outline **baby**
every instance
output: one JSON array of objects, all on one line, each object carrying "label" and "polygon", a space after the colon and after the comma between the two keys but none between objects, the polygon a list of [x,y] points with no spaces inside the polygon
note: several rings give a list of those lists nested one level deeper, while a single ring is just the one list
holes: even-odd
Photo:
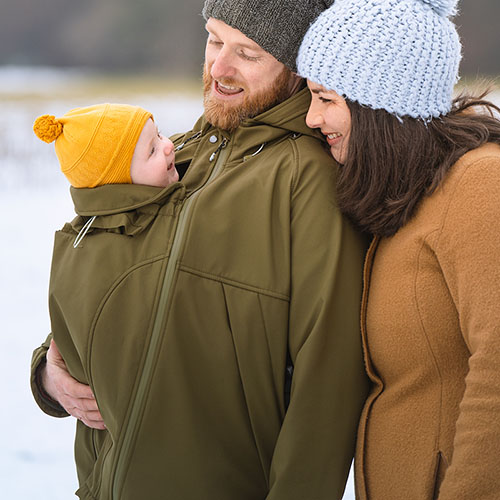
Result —
[{"label": "baby", "polygon": [[180,179],[175,166],[174,144],[159,132],[151,113],[139,107],[123,104],[99,104],[93,106],[73,109],[58,119],[50,115],[43,115],[35,120],[33,128],[36,135],[42,140],[48,143],[54,142],[61,169],[73,187],[80,188],[92,188],[107,184],[138,184],[161,187],[165,187]]},{"label": "baby", "polygon": [[[86,488],[85,480],[90,476],[94,460],[108,448],[108,443],[116,442],[127,421],[128,403],[134,390],[138,364],[149,346],[150,324],[157,313],[157,306],[160,295],[157,289],[170,257],[170,235],[175,231],[179,209],[186,196],[175,166],[174,144],[158,132],[151,113],[139,107],[121,104],[101,104],[70,111],[59,118],[48,115],[41,116],[34,123],[34,131],[39,138],[48,143],[55,141],[55,148],[61,169],[71,184],[71,194],[77,216],[55,233],[49,289],[49,312],[52,330],[45,344],[51,344],[51,356],[80,382],[90,385],[103,417],[102,432],[98,433],[82,424],[77,425],[75,441],[75,457],[81,488]],[[61,416],[67,414],[51,396],[49,391],[40,393],[43,400]],[[110,453],[104,453],[112,463],[121,451],[116,445]],[[126,353],[131,354],[133,361],[127,359]],[[36,377],[44,377],[38,371]]]}]

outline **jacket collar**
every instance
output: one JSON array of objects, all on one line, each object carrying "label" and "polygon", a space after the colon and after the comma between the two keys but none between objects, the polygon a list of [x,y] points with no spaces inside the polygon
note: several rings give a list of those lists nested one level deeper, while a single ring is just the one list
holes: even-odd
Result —
[{"label": "jacket collar", "polygon": [[195,130],[201,131],[201,136],[216,133],[233,143],[232,157],[243,157],[256,151],[262,144],[266,144],[290,135],[294,136],[305,135],[324,141],[322,134],[317,130],[310,129],[305,121],[311,98],[309,89],[305,87],[294,95],[270,109],[253,118],[244,120],[236,130],[230,133],[214,127],[202,116],[195,126]]},{"label": "jacket collar", "polygon": [[126,184],[118,184],[106,185],[94,188],[77,188],[71,187],[70,191],[73,201],[76,213],[81,216],[102,215],[109,215],[137,209],[152,204],[161,204],[169,197],[175,200],[184,197],[185,189],[181,183],[175,183],[163,188],[149,186]]}]

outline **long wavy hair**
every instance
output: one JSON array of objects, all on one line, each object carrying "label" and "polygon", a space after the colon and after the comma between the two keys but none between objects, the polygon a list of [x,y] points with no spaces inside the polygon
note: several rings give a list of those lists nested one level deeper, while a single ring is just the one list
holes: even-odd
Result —
[{"label": "long wavy hair", "polygon": [[468,151],[476,148],[487,142],[500,143],[500,132],[499,107],[484,99],[489,91],[485,91],[476,98],[466,94],[459,95],[453,102],[451,112],[428,122],[407,117],[399,118],[383,110],[377,110],[346,100],[351,113],[351,132],[346,160],[340,169],[338,181],[338,200],[340,208],[361,230],[380,236],[391,236],[410,220],[422,198],[436,190],[454,163]]}]

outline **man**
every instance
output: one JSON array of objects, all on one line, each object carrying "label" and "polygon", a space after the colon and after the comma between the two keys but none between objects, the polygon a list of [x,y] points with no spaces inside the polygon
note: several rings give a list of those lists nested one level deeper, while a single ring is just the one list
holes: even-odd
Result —
[{"label": "man", "polygon": [[[145,339],[134,359],[121,345],[119,325],[110,332],[94,332],[89,368],[106,362],[110,379],[127,401],[126,415],[113,436],[102,405],[97,406],[91,389],[70,377],[54,343],[47,352],[50,339],[33,353],[32,382],[34,397],[45,412],[55,416],[73,415],[80,419],[76,438],[89,443],[89,456],[79,457],[80,498],[230,500],[341,499],[352,458],[358,417],[366,392],[358,323],[364,243],[335,208],[335,166],[318,133],[307,128],[305,118],[310,98],[302,80],[294,73],[296,53],[308,26],[330,1],[206,0],[203,12],[208,33],[204,71],[204,114],[190,132],[176,137],[176,165],[186,189],[186,198],[173,215],[177,218],[175,235],[166,239],[168,258],[153,326],[144,323]],[[117,336],[113,351],[104,353],[95,346],[100,335]],[[293,369],[290,396],[285,389],[291,362]],[[122,368],[130,362],[133,378]]]}]

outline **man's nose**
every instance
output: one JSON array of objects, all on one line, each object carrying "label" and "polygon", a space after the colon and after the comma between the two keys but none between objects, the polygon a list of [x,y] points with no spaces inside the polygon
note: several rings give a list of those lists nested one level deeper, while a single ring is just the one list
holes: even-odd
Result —
[{"label": "man's nose", "polygon": [[236,69],[234,63],[234,55],[228,50],[224,47],[217,55],[211,67],[210,71],[212,78],[216,79],[229,78],[234,77],[236,73]]}]

